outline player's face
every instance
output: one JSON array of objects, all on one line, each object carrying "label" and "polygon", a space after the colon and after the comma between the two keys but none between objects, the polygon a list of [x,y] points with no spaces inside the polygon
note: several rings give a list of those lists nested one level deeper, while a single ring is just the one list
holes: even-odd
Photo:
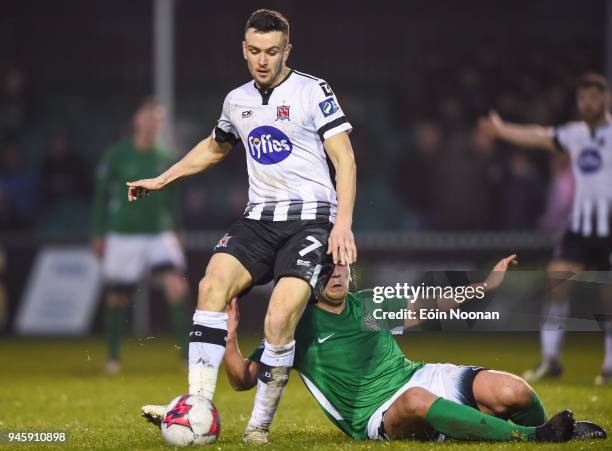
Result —
[{"label": "player's face", "polygon": [[243,55],[246,60],[250,74],[261,88],[267,88],[273,85],[279,78],[289,55],[291,48],[286,35],[279,31],[273,31],[265,33],[256,32],[253,28],[249,28],[245,34],[245,39],[243,42]]},{"label": "player's face", "polygon": [[141,107],[136,113],[134,117],[134,127],[137,132],[152,136],[156,136],[164,126],[165,118],[165,109],[161,106],[148,106],[144,107]]},{"label": "player's face", "polygon": [[604,119],[606,113],[609,109],[609,94],[595,87],[590,87],[577,90],[577,104],[579,113],[582,119],[588,123],[595,123]]},{"label": "player's face", "polygon": [[350,279],[350,271],[348,265],[344,265],[336,264],[323,293],[325,301],[333,305],[341,304],[344,300],[348,292]]}]

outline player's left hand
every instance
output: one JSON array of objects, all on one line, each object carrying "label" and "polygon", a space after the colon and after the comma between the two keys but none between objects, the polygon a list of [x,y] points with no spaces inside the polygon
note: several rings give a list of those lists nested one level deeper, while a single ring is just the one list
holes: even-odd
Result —
[{"label": "player's left hand", "polygon": [[329,237],[327,254],[332,256],[334,264],[338,264],[345,265],[354,263],[357,259],[357,251],[353,234],[350,227],[337,223],[336,223],[332,229]]},{"label": "player's left hand", "polygon": [[484,283],[485,291],[489,291],[497,289],[503,283],[505,276],[506,272],[510,265],[514,265],[518,264],[516,253],[509,256],[500,260],[493,268],[491,272],[487,278]]}]

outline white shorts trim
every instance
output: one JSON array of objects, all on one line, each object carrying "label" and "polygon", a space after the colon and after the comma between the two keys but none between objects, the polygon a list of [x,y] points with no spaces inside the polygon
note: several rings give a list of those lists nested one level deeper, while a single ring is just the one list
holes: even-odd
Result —
[{"label": "white shorts trim", "polygon": [[127,234],[111,233],[106,236],[104,257],[102,265],[103,275],[107,282],[127,284],[136,284],[145,272],[156,266],[164,264],[170,264],[181,270],[185,268],[185,258],[181,246],[175,233],[168,231],[157,234]]},{"label": "white shorts trim", "polygon": [[414,373],[410,380],[398,390],[372,414],[368,422],[367,429],[369,439],[377,440],[384,440],[378,433],[382,419],[383,413],[390,407],[393,402],[407,390],[413,387],[421,387],[431,392],[435,395],[442,398],[462,404],[466,403],[461,388],[461,379],[466,371],[473,371],[472,367],[459,366],[452,364],[426,364]]}]

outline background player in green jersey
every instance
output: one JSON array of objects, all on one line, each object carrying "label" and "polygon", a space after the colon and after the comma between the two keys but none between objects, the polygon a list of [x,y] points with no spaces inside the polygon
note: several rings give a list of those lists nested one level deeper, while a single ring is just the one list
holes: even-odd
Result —
[{"label": "background player in green jersey", "polygon": [[184,308],[184,302],[188,295],[188,286],[184,276],[185,259],[181,245],[175,232],[178,216],[178,199],[174,198],[171,191],[153,193],[137,205],[129,205],[125,195],[125,183],[131,179],[149,177],[169,167],[172,163],[173,153],[156,145],[158,133],[163,128],[165,112],[163,106],[155,99],[146,99],[139,106],[133,117],[133,133],[130,140],[120,141],[108,148],[98,166],[93,212],[93,228],[92,249],[101,258],[106,287],[105,302],[105,327],[108,340],[108,359],[105,365],[105,372],[115,373],[120,370],[119,352],[121,333],[126,322],[125,311],[133,290],[145,271],[154,270],[155,280],[160,282],[169,305],[172,325],[181,349],[181,358],[187,358],[187,320]]},{"label": "background player in green jersey", "polygon": [[[603,429],[589,422],[574,422],[571,411],[566,410],[549,419],[540,399],[526,382],[513,374],[476,367],[412,362],[405,357],[389,331],[372,331],[363,326],[362,304],[371,300],[372,290],[348,293],[350,275],[348,266],[337,265],[317,303],[307,307],[296,330],[296,354],[293,368],[298,371],[303,381],[331,421],[349,436],[357,440],[418,438],[427,439],[444,436],[461,440],[509,441],[516,440],[547,441],[563,441],[572,438],[606,438]],[[232,300],[229,309],[228,339],[224,361],[230,383],[236,390],[246,390],[256,385],[261,348],[244,360],[239,349],[236,334],[239,316],[236,300]],[[500,260],[482,286],[486,292],[495,289],[501,284],[509,264],[515,262],[515,255]],[[152,421],[161,420],[162,406],[145,406],[142,413]],[[439,310],[447,310],[458,305],[450,298],[447,302],[438,301]],[[420,321],[408,320],[404,326],[414,326]]]}]

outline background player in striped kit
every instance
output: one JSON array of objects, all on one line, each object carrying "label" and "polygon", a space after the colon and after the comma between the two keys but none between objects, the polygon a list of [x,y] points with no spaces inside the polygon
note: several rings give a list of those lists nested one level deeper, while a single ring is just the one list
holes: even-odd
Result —
[{"label": "background player in striped kit", "polygon": [[[243,438],[247,443],[267,443],[269,427],[288,378],[295,354],[294,330],[308,299],[331,269],[330,253],[334,262],[351,263],[356,261],[357,253],[351,228],[356,185],[356,168],[348,132],[352,129],[332,90],[324,80],[289,69],[286,64],[291,48],[288,22],[279,12],[258,9],[246,22],[243,54],[253,80],[231,91],[226,97],[220,118],[211,136],[201,142],[180,161],[159,177],[129,183],[128,198],[135,201],[151,190],[160,190],[177,179],[203,171],[220,162],[240,139],[244,143],[249,177],[249,201],[244,216],[235,223],[217,245],[199,287],[198,305],[195,313],[189,353],[189,391],[212,399],[227,337],[227,315],[224,310],[231,298],[245,292],[252,286],[275,280],[276,284],[270,300],[264,326],[265,346],[262,356],[254,407]],[[337,198],[326,161],[326,152],[336,169]]]},{"label": "background player in striped kit", "polygon": [[[491,136],[522,147],[569,152],[576,186],[571,219],[568,229],[555,249],[553,259],[547,268],[551,277],[551,286],[556,286],[551,292],[547,315],[541,327],[541,341],[543,360],[538,367],[525,373],[526,380],[535,380],[545,377],[558,377],[562,372],[560,356],[564,333],[563,321],[568,315],[571,283],[558,283],[574,273],[589,270],[608,272],[612,269],[612,235],[611,231],[612,205],[612,118],[610,114],[610,95],[607,80],[601,75],[587,72],[579,81],[576,95],[578,110],[581,120],[553,128],[536,125],[518,125],[505,122],[494,112],[479,122],[480,127]],[[605,338],[605,356],[601,372],[595,379],[595,384],[612,383],[612,322],[607,320],[604,324]],[[606,311],[611,312],[612,294],[609,282],[599,286]]]},{"label": "background player in striped kit", "polygon": [[149,176],[171,166],[173,152],[158,146],[156,140],[165,120],[164,107],[154,99],[145,99],[134,114],[132,139],[115,143],[105,153],[99,165],[96,180],[96,192],[93,207],[93,228],[92,249],[102,260],[104,278],[106,283],[105,306],[105,326],[108,348],[108,357],[104,369],[109,375],[120,371],[120,339],[126,320],[125,309],[136,286],[145,271],[153,269],[155,276],[154,281],[160,283],[169,306],[172,327],[180,348],[182,358],[186,360],[188,347],[185,302],[189,291],[184,273],[185,261],[182,247],[174,231],[178,225],[177,199],[169,192],[155,194],[137,206],[129,206],[124,194],[124,183],[132,178]]}]

